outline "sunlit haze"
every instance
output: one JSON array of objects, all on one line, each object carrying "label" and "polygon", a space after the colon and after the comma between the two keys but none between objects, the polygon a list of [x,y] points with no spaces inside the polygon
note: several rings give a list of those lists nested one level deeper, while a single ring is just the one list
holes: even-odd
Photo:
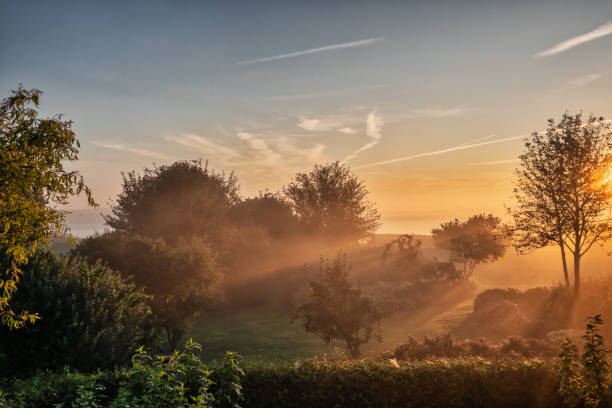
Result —
[{"label": "sunlit haze", "polygon": [[[522,147],[522,136],[546,127],[546,119],[581,110],[608,118],[612,117],[612,2],[523,1],[419,2],[243,2],[153,1],[103,2],[75,1],[32,2],[4,1],[0,7],[0,90],[4,96],[21,84],[43,90],[41,112],[45,115],[60,113],[72,121],[81,145],[80,161],[70,164],[82,172],[104,212],[121,188],[121,171],[137,170],[182,159],[207,159],[211,167],[238,175],[242,195],[249,196],[264,190],[277,191],[298,171],[310,169],[314,164],[338,160],[348,163],[365,182],[382,216],[381,232],[428,232],[442,220],[485,212],[505,217],[505,206],[512,204],[512,174]],[[84,202],[74,201],[71,209],[85,209]],[[83,216],[82,224],[97,222]]]}]

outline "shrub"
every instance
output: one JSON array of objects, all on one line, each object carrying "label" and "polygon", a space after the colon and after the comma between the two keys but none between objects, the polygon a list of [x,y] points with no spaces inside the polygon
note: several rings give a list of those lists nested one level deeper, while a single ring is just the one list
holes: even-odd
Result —
[{"label": "shrub", "polygon": [[118,275],[101,265],[90,266],[79,260],[59,260],[49,253],[40,253],[29,261],[23,268],[23,275],[19,290],[14,296],[12,306],[14,310],[36,310],[41,318],[33,324],[15,331],[0,326],[0,376],[18,375],[25,376],[37,369],[61,370],[66,364],[87,373],[98,368],[104,369],[129,362],[131,354],[141,345],[153,346],[159,334],[155,319],[147,303],[148,297],[133,285],[124,283]]},{"label": "shrub", "polygon": [[260,364],[247,366],[243,384],[246,407],[377,407],[417,407],[421,408],[434,407],[523,407],[558,407],[560,402],[556,390],[556,376],[550,364],[539,360],[508,360],[490,361],[473,359],[446,360],[391,364],[382,362],[362,361],[338,361],[318,360],[303,362],[299,364]]},{"label": "shrub", "polygon": [[134,356],[132,367],[111,371],[105,371],[92,374],[83,374],[67,369],[60,373],[41,371],[34,376],[24,380],[0,381],[0,407],[15,408],[66,407],[79,408],[118,407],[147,408],[151,407],[230,408],[238,408],[242,398],[241,378],[244,374],[238,364],[239,356],[228,352],[221,366],[211,369],[200,361],[200,344],[188,341],[183,350],[176,352],[169,356],[151,356],[141,347]]}]

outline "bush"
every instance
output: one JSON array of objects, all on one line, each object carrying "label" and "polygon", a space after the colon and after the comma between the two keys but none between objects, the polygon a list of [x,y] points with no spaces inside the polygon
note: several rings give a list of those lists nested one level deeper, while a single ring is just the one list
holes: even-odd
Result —
[{"label": "bush", "polygon": [[550,364],[537,360],[502,360],[493,362],[474,359],[446,361],[441,360],[394,364],[379,362],[355,361],[338,362],[318,360],[297,364],[270,365],[262,364],[245,367],[246,374],[242,382],[246,407],[378,407],[423,407],[558,407],[560,402],[556,391],[557,379]]},{"label": "bush", "polygon": [[38,369],[60,370],[66,365],[88,372],[99,368],[104,369],[129,362],[133,352],[141,345],[153,346],[158,336],[158,329],[153,315],[147,303],[148,297],[133,285],[124,283],[118,275],[101,265],[90,266],[79,260],[59,260],[49,253],[40,253],[25,265],[19,291],[15,294],[12,304],[13,309],[35,311],[40,315],[40,320],[17,331],[0,326],[0,376],[25,376]]},{"label": "bush", "polygon": [[238,356],[228,352],[221,366],[211,369],[200,361],[200,345],[189,340],[181,352],[176,352],[170,356],[151,356],[141,348],[133,357],[132,367],[113,371],[105,371],[92,374],[83,374],[66,369],[61,374],[45,371],[25,380],[0,381],[0,407],[15,408],[66,407],[79,408],[117,407],[148,408],[160,407],[221,408],[238,408],[242,398],[240,380],[244,373],[238,365]]}]

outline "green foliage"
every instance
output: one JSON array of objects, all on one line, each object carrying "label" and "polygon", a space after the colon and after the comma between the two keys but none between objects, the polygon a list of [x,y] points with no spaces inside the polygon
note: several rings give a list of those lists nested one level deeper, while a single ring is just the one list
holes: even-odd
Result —
[{"label": "green foliage", "polygon": [[463,274],[465,279],[469,279],[473,274],[475,267],[479,264],[494,261],[502,257],[505,252],[505,240],[507,232],[500,219],[490,214],[474,215],[465,221],[455,220],[443,223],[440,227],[431,230],[436,247],[451,251],[451,261],[456,262],[462,265]]},{"label": "green foliage", "polygon": [[339,339],[345,342],[349,354],[354,358],[359,356],[361,347],[373,338],[382,341],[382,337],[379,330],[379,323],[382,315],[371,298],[365,296],[357,289],[352,287],[348,279],[349,267],[347,263],[346,256],[340,253],[332,265],[322,259],[320,263],[321,280],[309,282],[312,290],[311,301],[297,308],[292,320],[301,319],[305,330],[316,334],[329,344],[333,339]]},{"label": "green foliage", "polygon": [[351,170],[348,166],[337,161],[323,165],[316,165],[309,173],[298,173],[292,182],[284,189],[284,193],[291,204],[294,212],[304,227],[311,232],[330,239],[358,240],[369,236],[378,228],[380,216],[373,204],[367,200],[369,193],[366,187]]},{"label": "green foliage", "polygon": [[0,102],[0,176],[0,252],[6,254],[7,260],[0,271],[0,319],[3,324],[13,328],[23,327],[25,323],[35,321],[38,316],[23,309],[18,313],[9,305],[11,298],[17,289],[22,267],[37,248],[55,234],[65,232],[65,213],[51,206],[65,204],[70,197],[84,192],[90,205],[95,205],[91,193],[78,171],[67,171],[64,167],[64,162],[77,160],[79,144],[72,129],[72,122],[62,120],[60,115],[44,119],[39,118],[37,109],[41,92],[35,89],[27,90],[21,86]]},{"label": "green foliage", "polygon": [[130,235],[119,232],[111,232],[83,239],[74,252],[93,262],[100,260],[134,282],[152,296],[149,302],[153,311],[159,318],[166,332],[170,349],[174,350],[194,319],[215,300],[214,285],[220,276],[220,268],[211,249],[201,241],[195,238],[189,243],[178,241],[175,246],[171,246],[161,239],[153,239],[135,235]]},{"label": "green foliage", "polygon": [[556,378],[553,368],[542,360],[508,360],[488,361],[480,359],[441,360],[412,362],[336,361],[320,359],[291,363],[246,365],[245,370],[246,374],[242,382],[245,399],[244,405],[252,408],[265,407],[374,407],[378,408],[389,407],[421,408],[436,407],[466,408],[493,407],[558,407],[560,402],[556,390]]},{"label": "green foliage", "polygon": [[582,356],[578,359],[578,350],[573,340],[568,338],[562,347],[558,362],[558,368],[560,380],[559,391],[566,405],[571,407],[582,406],[592,408],[600,407],[605,404],[609,381],[608,364],[606,357],[607,352],[604,347],[604,340],[599,327],[604,323],[600,315],[587,318],[586,332],[582,337],[584,342]]},{"label": "green foliage", "polygon": [[141,346],[132,359],[132,366],[111,372],[107,371],[90,374],[83,374],[67,369],[60,373],[46,371],[24,380],[0,381],[0,407],[15,408],[63,407],[82,408],[97,408],[101,407],[120,408],[128,407],[137,408],[178,408],[182,407],[197,408],[239,408],[243,399],[240,381],[244,374],[238,363],[239,356],[229,352],[221,366],[213,368],[208,367],[200,361],[200,345],[189,340],[182,351],[177,351],[169,356],[151,356]]},{"label": "green foliage", "polygon": [[26,375],[37,369],[47,369],[57,370],[69,365],[83,371],[92,371],[98,368],[108,368],[128,362],[133,351],[142,344],[154,345],[159,332],[153,315],[147,303],[148,297],[133,284],[125,284],[118,274],[98,264],[91,266],[80,260],[56,259],[52,254],[40,252],[23,267],[23,278],[18,292],[13,297],[13,307],[17,310],[37,310],[42,318],[34,325],[18,330],[0,327],[0,375]]},{"label": "green foliage", "polygon": [[182,239],[190,240],[195,235],[206,238],[207,242],[217,244],[224,242],[231,209],[238,201],[238,182],[233,174],[227,175],[209,169],[207,164],[201,161],[179,161],[172,164],[144,170],[144,175],[139,175],[133,171],[123,175],[123,188],[112,208],[112,215],[105,217],[106,223],[117,231],[145,236],[154,239],[161,238],[172,245]]}]

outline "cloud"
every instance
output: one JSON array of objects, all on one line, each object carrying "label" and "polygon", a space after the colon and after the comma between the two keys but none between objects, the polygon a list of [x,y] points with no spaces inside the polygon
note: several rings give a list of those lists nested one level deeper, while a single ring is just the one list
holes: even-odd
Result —
[{"label": "cloud", "polygon": [[356,132],[356,130],[352,128],[348,127],[345,127],[337,129],[338,132],[349,135],[351,134],[355,134]]},{"label": "cloud", "polygon": [[251,132],[239,131],[235,135],[242,143],[228,145],[217,142],[206,137],[188,133],[177,136],[173,135],[166,137],[166,140],[189,148],[210,159],[214,164],[236,172],[243,178],[252,182],[251,184],[269,184],[277,180],[283,180],[298,169],[311,165],[319,160],[326,146],[322,144],[317,144],[307,147],[300,147],[291,142],[285,137],[270,138],[264,139]]},{"label": "cloud", "polygon": [[92,142],[97,146],[108,149],[124,152],[130,153],[146,157],[163,160],[170,160],[170,157],[164,154],[144,149],[136,148],[120,144],[108,143],[96,142]]},{"label": "cloud", "polygon": [[477,162],[468,163],[468,165],[473,166],[481,166],[494,165],[511,163],[515,163],[520,161],[520,159],[516,158],[512,158],[514,159],[509,159],[493,161]]},{"label": "cloud", "polygon": [[474,143],[466,145],[461,145],[439,150],[411,155],[383,161],[376,162],[356,167],[356,169],[366,168],[383,165],[396,163],[410,160],[423,157],[434,156],[449,153],[456,151],[470,149],[487,145],[507,142],[524,138],[526,136],[522,135],[520,136],[516,136],[492,140],[478,143]]},{"label": "cloud", "polygon": [[574,37],[560,43],[551,48],[534,55],[534,58],[548,57],[560,53],[577,46],[608,35],[612,34],[612,21],[611,21],[585,34]]},{"label": "cloud", "polygon": [[266,62],[274,61],[284,59],[297,57],[305,55],[337,50],[364,46],[376,43],[384,40],[384,37],[379,37],[375,38],[371,38],[352,42],[329,45],[315,48],[273,56],[240,61],[235,64],[238,65],[242,65]]},{"label": "cloud", "polygon": [[569,85],[580,87],[588,84],[601,78],[602,76],[601,74],[593,73],[594,74],[589,74],[575,79],[568,82]]},{"label": "cloud", "polygon": [[461,106],[452,107],[448,108],[434,108],[414,109],[409,112],[408,117],[411,118],[441,118],[458,116],[464,113],[468,110],[466,107],[461,105]]},{"label": "cloud", "polygon": [[462,146],[475,143],[475,142],[479,142],[490,139],[496,136],[497,135],[494,134],[475,139],[462,143],[459,145],[457,146]]},{"label": "cloud", "polygon": [[330,121],[326,121],[319,119],[313,119],[301,118],[297,126],[303,129],[310,131],[320,132],[325,131],[330,131],[342,125],[337,122]]},{"label": "cloud", "polygon": [[362,146],[346,157],[343,161],[347,162],[357,157],[358,154],[362,152],[371,148],[379,143],[382,137],[382,129],[384,125],[384,121],[383,117],[378,114],[376,109],[373,109],[368,115],[366,119],[366,135],[370,137],[371,141]]}]

